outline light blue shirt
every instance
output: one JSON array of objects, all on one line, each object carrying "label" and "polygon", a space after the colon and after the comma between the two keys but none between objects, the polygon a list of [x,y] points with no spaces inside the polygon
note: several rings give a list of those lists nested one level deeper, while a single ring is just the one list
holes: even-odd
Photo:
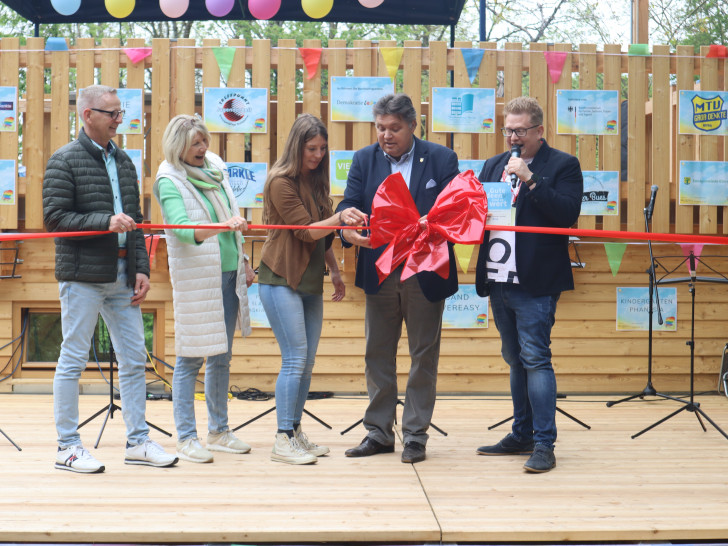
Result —
[{"label": "light blue shirt", "polygon": [[410,183],[412,168],[415,143],[414,137],[412,140],[412,146],[409,151],[401,156],[398,160],[389,155],[385,152],[383,152],[386,159],[389,161],[392,174],[399,172],[403,177],[408,188],[410,187]]},{"label": "light blue shirt", "polygon": [[[113,194],[113,206],[115,214],[119,214],[123,212],[117,167],[115,157],[118,148],[110,141],[107,149],[102,148],[99,144],[91,140],[95,146],[101,150],[110,181]],[[119,248],[126,248],[126,233],[118,233]]]}]

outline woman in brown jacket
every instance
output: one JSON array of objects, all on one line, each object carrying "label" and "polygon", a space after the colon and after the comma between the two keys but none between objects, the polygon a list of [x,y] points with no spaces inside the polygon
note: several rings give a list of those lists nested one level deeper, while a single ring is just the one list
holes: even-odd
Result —
[{"label": "woman in brown jacket", "polygon": [[285,229],[269,230],[262,252],[258,281],[260,298],[281,351],[282,365],[276,384],[275,392],[278,428],[271,460],[292,464],[309,464],[317,462],[317,457],[329,453],[329,448],[312,443],[301,429],[301,418],[311,382],[311,376],[323,321],[323,276],[327,264],[335,291],[331,300],[340,301],[344,297],[345,289],[331,245],[335,229],[342,225],[365,225],[367,216],[353,207],[334,215],[329,192],[328,134],[325,125],[315,116],[304,114],[294,122],[281,157],[271,168],[264,187],[264,221],[271,225],[325,226],[332,229]]}]

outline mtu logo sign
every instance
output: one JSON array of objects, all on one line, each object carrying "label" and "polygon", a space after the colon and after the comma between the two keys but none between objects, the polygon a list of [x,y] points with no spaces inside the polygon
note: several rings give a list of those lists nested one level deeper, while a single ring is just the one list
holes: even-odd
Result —
[{"label": "mtu logo sign", "polygon": [[704,98],[697,95],[692,98],[693,114],[693,125],[698,129],[704,131],[713,131],[720,128],[722,121],[728,119],[728,111],[723,110],[724,101],[719,95],[711,98]]}]

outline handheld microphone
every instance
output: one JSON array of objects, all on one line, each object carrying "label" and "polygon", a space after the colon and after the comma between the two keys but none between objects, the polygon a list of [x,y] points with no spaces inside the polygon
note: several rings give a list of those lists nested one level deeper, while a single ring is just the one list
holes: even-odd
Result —
[{"label": "handheld microphone", "polygon": [[649,203],[646,209],[647,219],[650,220],[653,214],[654,207],[655,203],[656,195],[659,188],[657,185],[651,185],[651,194]]},{"label": "handheld microphone", "polygon": [[[510,153],[512,158],[521,156],[521,146],[514,144],[511,149]],[[511,180],[512,188],[516,188],[519,181],[518,176],[514,173],[510,174]]]}]

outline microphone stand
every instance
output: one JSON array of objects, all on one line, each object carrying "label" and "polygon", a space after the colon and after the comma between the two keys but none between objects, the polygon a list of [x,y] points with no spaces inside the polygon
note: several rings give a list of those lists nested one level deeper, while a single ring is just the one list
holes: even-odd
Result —
[{"label": "microphone stand", "polygon": [[[648,355],[647,384],[641,392],[616,401],[607,402],[605,406],[609,407],[638,398],[642,399],[646,396],[656,396],[662,398],[683,401],[677,398],[657,392],[652,383],[652,365],[653,325],[653,300],[656,299],[658,320],[658,324],[663,324],[659,299],[658,284],[656,281],[655,259],[653,254],[652,241],[648,239],[647,243],[648,245],[650,261],[650,266],[647,270],[649,277],[648,323]],[[649,206],[643,210],[645,222],[645,229],[646,233],[650,233],[650,222],[652,214]]]}]

